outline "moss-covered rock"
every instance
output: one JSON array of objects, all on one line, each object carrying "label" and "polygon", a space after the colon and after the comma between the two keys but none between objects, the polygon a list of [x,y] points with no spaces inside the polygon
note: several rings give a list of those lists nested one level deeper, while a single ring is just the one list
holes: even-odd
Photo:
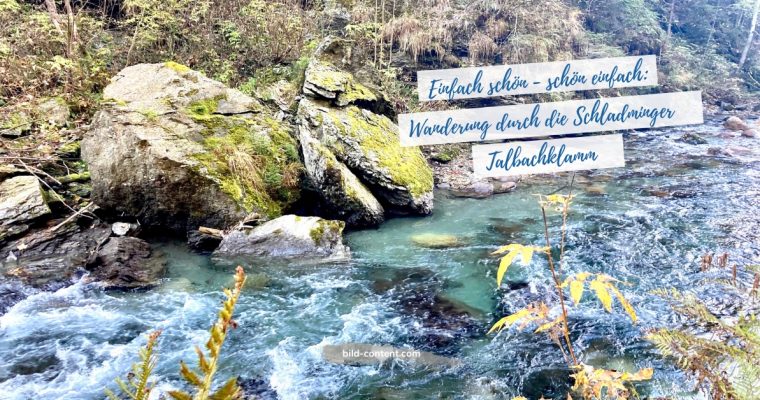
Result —
[{"label": "moss-covered rock", "polygon": [[402,147],[399,142],[397,126],[387,117],[353,106],[343,108],[325,107],[307,99],[302,99],[298,114],[307,117],[311,135],[335,155],[336,159],[345,164],[370,190],[377,199],[391,212],[402,214],[429,214],[432,209],[433,173],[418,147]]},{"label": "moss-covered rock", "polygon": [[334,154],[315,138],[311,130],[313,126],[318,125],[319,121],[309,121],[309,115],[298,115],[302,122],[299,126],[299,138],[303,155],[306,174],[315,190],[320,194],[326,205],[324,214],[332,218],[336,218],[345,221],[350,226],[356,227],[377,225],[384,220],[384,210],[382,206],[367,188],[343,163],[337,160]]},{"label": "moss-covered rock", "polygon": [[235,230],[225,235],[219,247],[214,252],[213,256],[227,259],[237,257],[249,257],[265,259],[269,261],[290,261],[297,259],[309,262],[340,261],[350,259],[350,249],[343,244],[342,233],[345,226],[344,221],[328,220],[317,217],[302,217],[294,215],[285,215],[265,223],[251,230]]},{"label": "moss-covered rock", "polygon": [[305,71],[304,92],[309,95],[318,96],[333,100],[339,106],[344,106],[360,102],[374,103],[378,101],[377,95],[371,90],[354,79],[353,75],[347,72],[342,71],[328,63],[314,60]]},{"label": "moss-covered rock", "polygon": [[92,181],[94,199],[101,207],[136,217],[145,225],[167,227],[183,232],[201,225],[223,229],[254,212],[274,219],[297,199],[300,175],[302,168],[290,126],[271,117],[256,100],[175,62],[162,64],[142,64],[129,67],[118,74],[104,92],[104,97],[110,100],[95,116],[90,130],[82,142],[82,157],[88,163]]}]

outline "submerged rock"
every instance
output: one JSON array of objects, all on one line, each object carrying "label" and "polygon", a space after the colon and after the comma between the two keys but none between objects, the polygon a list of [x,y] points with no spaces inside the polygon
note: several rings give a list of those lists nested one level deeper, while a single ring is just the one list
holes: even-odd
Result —
[{"label": "submerged rock", "polygon": [[699,145],[708,143],[706,139],[705,139],[699,135],[693,132],[687,132],[678,139],[677,140],[677,141],[693,145]]},{"label": "submerged rock", "polygon": [[[299,127],[302,138],[308,136],[318,142],[360,179],[371,192],[388,211],[399,214],[429,214],[432,210],[433,190],[433,180],[432,171],[418,148],[410,147],[401,147],[398,137],[398,127],[387,117],[353,106],[342,108],[323,107],[308,99],[302,99],[299,105]],[[302,140],[302,147],[306,142],[304,153],[316,151],[308,148],[310,140]],[[328,202],[336,200],[329,195],[324,197]]]},{"label": "submerged rock", "polygon": [[350,250],[342,242],[342,232],[345,226],[343,221],[326,220],[318,217],[302,217],[294,215],[285,215],[249,230],[236,230],[225,235],[220,245],[212,255],[217,258],[247,257],[290,260],[299,258],[309,262],[343,261],[350,258]]},{"label": "submerged rock", "polygon": [[50,214],[51,211],[47,204],[40,184],[36,177],[30,176],[16,176],[0,183],[0,244],[6,239],[27,231],[31,222],[36,219],[45,215]]},{"label": "submerged rock", "polygon": [[450,189],[449,189],[452,194],[457,197],[474,198],[487,198],[494,194],[494,186],[490,182],[483,180],[475,180],[463,185],[452,185]]},{"label": "submerged rock", "polygon": [[122,70],[104,90],[104,97],[109,103],[94,116],[92,124],[81,144],[82,157],[88,164],[91,174],[93,199],[103,208],[122,215],[134,217],[143,225],[166,227],[184,233],[200,225],[224,229],[253,211],[275,218],[298,197],[299,172],[301,167],[295,140],[291,135],[289,127],[266,114],[256,100],[188,68],[175,63],[134,65]]},{"label": "submerged rock", "polygon": [[163,275],[166,264],[164,258],[154,256],[150,245],[142,239],[131,237],[112,237],[98,250],[97,255],[89,267],[91,271],[90,280],[97,281],[107,289],[132,289],[153,286]]},{"label": "submerged rock", "polygon": [[455,235],[431,233],[423,233],[411,236],[410,240],[415,245],[419,247],[434,249],[439,249],[459,247],[465,245],[464,241]]},{"label": "submerged rock", "polygon": [[323,357],[326,361],[337,364],[355,366],[380,365],[387,365],[393,362],[404,362],[426,367],[440,368],[455,367],[461,364],[460,360],[442,356],[429,352],[416,350],[408,348],[399,348],[391,346],[356,343],[345,343],[347,344],[329,345],[324,345],[322,351]]}]

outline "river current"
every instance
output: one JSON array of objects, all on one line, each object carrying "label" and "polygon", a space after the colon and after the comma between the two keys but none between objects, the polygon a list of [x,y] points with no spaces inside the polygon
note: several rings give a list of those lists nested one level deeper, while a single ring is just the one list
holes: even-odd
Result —
[{"label": "river current", "polygon": [[[236,376],[264,398],[299,399],[507,399],[517,395],[560,398],[571,383],[560,352],[544,336],[508,329],[496,335],[485,335],[492,322],[534,300],[548,298],[550,275],[545,259],[537,255],[529,266],[513,265],[501,290],[496,289],[495,274],[499,259],[488,254],[501,244],[516,243],[543,245],[543,226],[535,194],[549,194],[570,183],[570,174],[530,177],[513,192],[484,199],[462,199],[437,191],[434,214],[427,217],[390,219],[378,229],[349,232],[345,239],[354,255],[348,264],[307,266],[244,264],[250,280],[234,314],[240,327],[231,333],[222,351],[219,379]],[[582,361],[593,366],[630,371],[653,366],[655,379],[637,387],[640,395],[698,399],[691,382],[642,338],[647,329],[681,322],[665,303],[647,292],[668,286],[695,292],[729,315],[732,305],[699,270],[699,258],[707,252],[730,253],[730,262],[741,265],[760,262],[760,139],[719,137],[722,128],[715,123],[701,126],[625,134],[626,168],[577,173],[572,189],[576,195],[570,212],[565,271],[603,272],[630,284],[620,288],[638,312],[639,322],[633,326],[617,304],[610,315],[590,295],[570,311],[572,338]],[[182,243],[162,242],[157,246],[168,258],[168,276],[156,289],[133,293],[106,292],[78,283],[55,292],[34,292],[0,316],[0,399],[102,399],[105,386],[115,390],[114,378],[125,375],[151,330],[163,330],[158,346],[157,392],[179,387],[178,361],[196,362],[193,345],[202,345],[222,299],[220,288],[231,283],[233,267],[188,251]],[[425,350],[461,360],[460,366],[441,369],[401,364],[378,366],[347,366],[328,363],[321,356],[321,346],[349,342],[381,344]],[[427,233],[454,235],[460,240],[456,247],[431,249],[415,245],[410,238]],[[697,146],[676,140],[686,132],[697,132],[709,141]],[[735,155],[707,155],[710,147],[730,149]],[[550,223],[556,226],[559,217],[552,213]]]}]

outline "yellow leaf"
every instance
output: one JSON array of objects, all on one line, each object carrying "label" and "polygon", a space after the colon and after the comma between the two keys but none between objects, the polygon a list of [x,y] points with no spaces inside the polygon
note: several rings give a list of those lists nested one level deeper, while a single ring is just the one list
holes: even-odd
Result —
[{"label": "yellow leaf", "polygon": [[634,324],[637,322],[637,316],[635,311],[631,304],[627,300],[619,290],[610,284],[610,288],[617,297],[626,313],[628,314]]},{"label": "yellow leaf", "polygon": [[520,248],[522,246],[521,245],[513,243],[512,244],[506,245],[499,248],[490,254],[495,255],[496,255],[515,250]]},{"label": "yellow leaf", "polygon": [[572,299],[576,305],[580,302],[584,289],[584,281],[575,280],[571,281],[570,286],[570,294]]},{"label": "yellow leaf", "polygon": [[497,286],[501,286],[501,283],[506,272],[509,266],[511,265],[516,254],[515,252],[511,252],[502,257],[497,272]]},{"label": "yellow leaf", "polygon": [[612,298],[607,289],[607,284],[597,278],[590,282],[590,286],[595,292],[596,295],[604,307],[606,311],[611,312]]},{"label": "yellow leaf", "polygon": [[532,259],[534,250],[534,247],[530,246],[525,246],[520,249],[521,259],[521,264],[524,265],[529,265]]},{"label": "yellow leaf", "polygon": [[550,329],[554,326],[558,324],[562,321],[561,317],[559,317],[554,320],[544,324],[538,327],[535,331],[535,333],[539,333]]},{"label": "yellow leaf", "polygon": [[521,319],[530,314],[530,310],[526,309],[521,309],[515,313],[508,316],[504,317],[495,323],[488,332],[488,334],[501,329],[506,328],[512,325]]},{"label": "yellow leaf", "polygon": [[636,381],[649,380],[652,378],[653,374],[653,368],[645,368],[633,374],[625,374],[624,376],[626,380],[631,381]]}]

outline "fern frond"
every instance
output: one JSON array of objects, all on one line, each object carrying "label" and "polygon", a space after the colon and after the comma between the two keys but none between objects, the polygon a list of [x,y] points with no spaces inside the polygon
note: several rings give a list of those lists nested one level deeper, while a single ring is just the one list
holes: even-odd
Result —
[{"label": "fern frond", "polygon": [[194,395],[179,391],[169,392],[170,396],[176,400],[221,400],[236,399],[241,395],[235,379],[229,380],[212,395],[213,378],[217,370],[221,348],[226,338],[229,329],[237,326],[232,318],[235,306],[245,283],[246,277],[242,267],[237,266],[235,276],[235,283],[232,289],[224,289],[225,299],[219,312],[217,321],[210,327],[209,338],[206,344],[207,356],[197,345],[195,349],[198,357],[199,374],[191,370],[184,362],[180,362],[180,374],[187,383],[196,388]]},{"label": "fern frond", "polygon": [[[153,332],[148,336],[148,340],[145,347],[141,348],[139,352],[140,363],[134,363],[132,366],[132,372],[128,375],[126,383],[118,377],[115,381],[123,395],[133,400],[148,400],[152,388],[149,383],[152,372],[156,364],[157,358],[154,354],[154,347],[162,331],[158,330]],[[120,398],[115,393],[107,389],[105,391],[107,397],[112,400]]]}]

